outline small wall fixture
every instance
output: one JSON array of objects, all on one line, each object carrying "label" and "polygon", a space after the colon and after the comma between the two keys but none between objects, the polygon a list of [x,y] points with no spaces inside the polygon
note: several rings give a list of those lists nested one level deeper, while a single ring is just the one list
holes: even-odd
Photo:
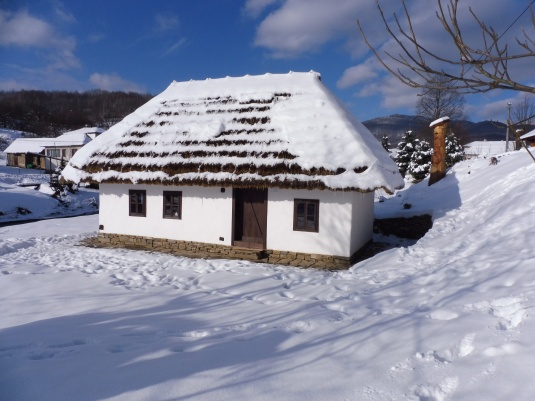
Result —
[{"label": "small wall fixture", "polygon": [[102,225],[99,225],[99,230],[104,230],[104,225],[100,224]]},{"label": "small wall fixture", "polygon": [[221,241],[224,241],[224,237],[219,237],[220,242]]},{"label": "small wall fixture", "polygon": [[226,191],[225,188],[221,188],[221,193],[224,193]]}]

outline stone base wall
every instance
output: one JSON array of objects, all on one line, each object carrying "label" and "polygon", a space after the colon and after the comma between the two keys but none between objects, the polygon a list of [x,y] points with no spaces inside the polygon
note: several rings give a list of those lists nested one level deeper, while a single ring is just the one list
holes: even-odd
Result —
[{"label": "stone base wall", "polygon": [[346,269],[350,267],[354,258],[315,254],[311,254],[273,250],[262,250],[188,241],[184,241],[138,236],[115,234],[99,233],[98,237],[85,241],[89,245],[100,247],[112,247],[155,251],[189,257],[200,258],[240,259],[263,263],[279,264],[300,267],[308,267],[332,270]]}]

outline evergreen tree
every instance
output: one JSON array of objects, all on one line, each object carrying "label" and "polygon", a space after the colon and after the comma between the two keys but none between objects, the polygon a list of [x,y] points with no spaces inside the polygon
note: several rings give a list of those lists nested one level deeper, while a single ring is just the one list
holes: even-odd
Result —
[{"label": "evergreen tree", "polygon": [[409,130],[403,136],[398,144],[398,152],[395,160],[398,166],[399,171],[403,177],[408,171],[409,166],[411,159],[412,154],[416,148],[416,145],[419,141],[413,132]]},{"label": "evergreen tree", "polygon": [[465,156],[464,148],[459,142],[458,138],[452,133],[446,137],[446,163],[447,167],[451,167],[458,162],[463,160]]},{"label": "evergreen tree", "polygon": [[389,141],[389,139],[387,135],[385,135],[382,137],[382,141],[381,143],[383,147],[386,151],[390,153],[391,145]]},{"label": "evergreen tree", "polygon": [[408,171],[416,181],[420,181],[424,179],[429,173],[431,166],[431,161],[433,153],[433,149],[427,141],[424,140],[416,142],[415,149],[411,156],[411,159],[409,164]]}]

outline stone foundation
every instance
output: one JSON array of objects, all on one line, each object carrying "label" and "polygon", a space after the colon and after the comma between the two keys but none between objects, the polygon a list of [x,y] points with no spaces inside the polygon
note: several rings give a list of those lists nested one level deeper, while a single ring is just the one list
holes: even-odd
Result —
[{"label": "stone foundation", "polygon": [[346,257],[272,250],[262,250],[229,246],[188,241],[182,241],[148,237],[115,234],[99,233],[98,237],[85,240],[86,245],[98,247],[123,248],[154,251],[189,257],[198,258],[239,259],[263,263],[279,264],[300,267],[307,267],[332,270],[346,269],[350,267],[357,254],[350,258]]}]

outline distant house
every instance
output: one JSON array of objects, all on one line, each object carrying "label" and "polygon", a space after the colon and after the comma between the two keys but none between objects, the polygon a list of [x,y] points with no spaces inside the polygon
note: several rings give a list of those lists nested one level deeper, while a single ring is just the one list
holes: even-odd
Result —
[{"label": "distant house", "polygon": [[535,130],[533,130],[521,136],[520,137],[521,140],[525,141],[527,147],[535,147]]},{"label": "distant house", "polygon": [[105,131],[101,128],[93,127],[86,127],[73,131],[67,132],[55,138],[19,138],[14,140],[5,150],[7,158],[6,165],[24,168],[37,168],[52,171],[57,167],[63,165],[80,149],[101,133]]},{"label": "distant house", "polygon": [[64,170],[62,176],[65,181],[100,183],[99,241],[119,246],[136,246],[188,255],[256,259],[273,263],[330,268],[348,267],[359,250],[372,238],[374,190],[382,187],[389,193],[404,185],[396,165],[374,137],[322,83],[317,72],[216,79],[202,81],[174,82],[164,91],[79,151]]}]

